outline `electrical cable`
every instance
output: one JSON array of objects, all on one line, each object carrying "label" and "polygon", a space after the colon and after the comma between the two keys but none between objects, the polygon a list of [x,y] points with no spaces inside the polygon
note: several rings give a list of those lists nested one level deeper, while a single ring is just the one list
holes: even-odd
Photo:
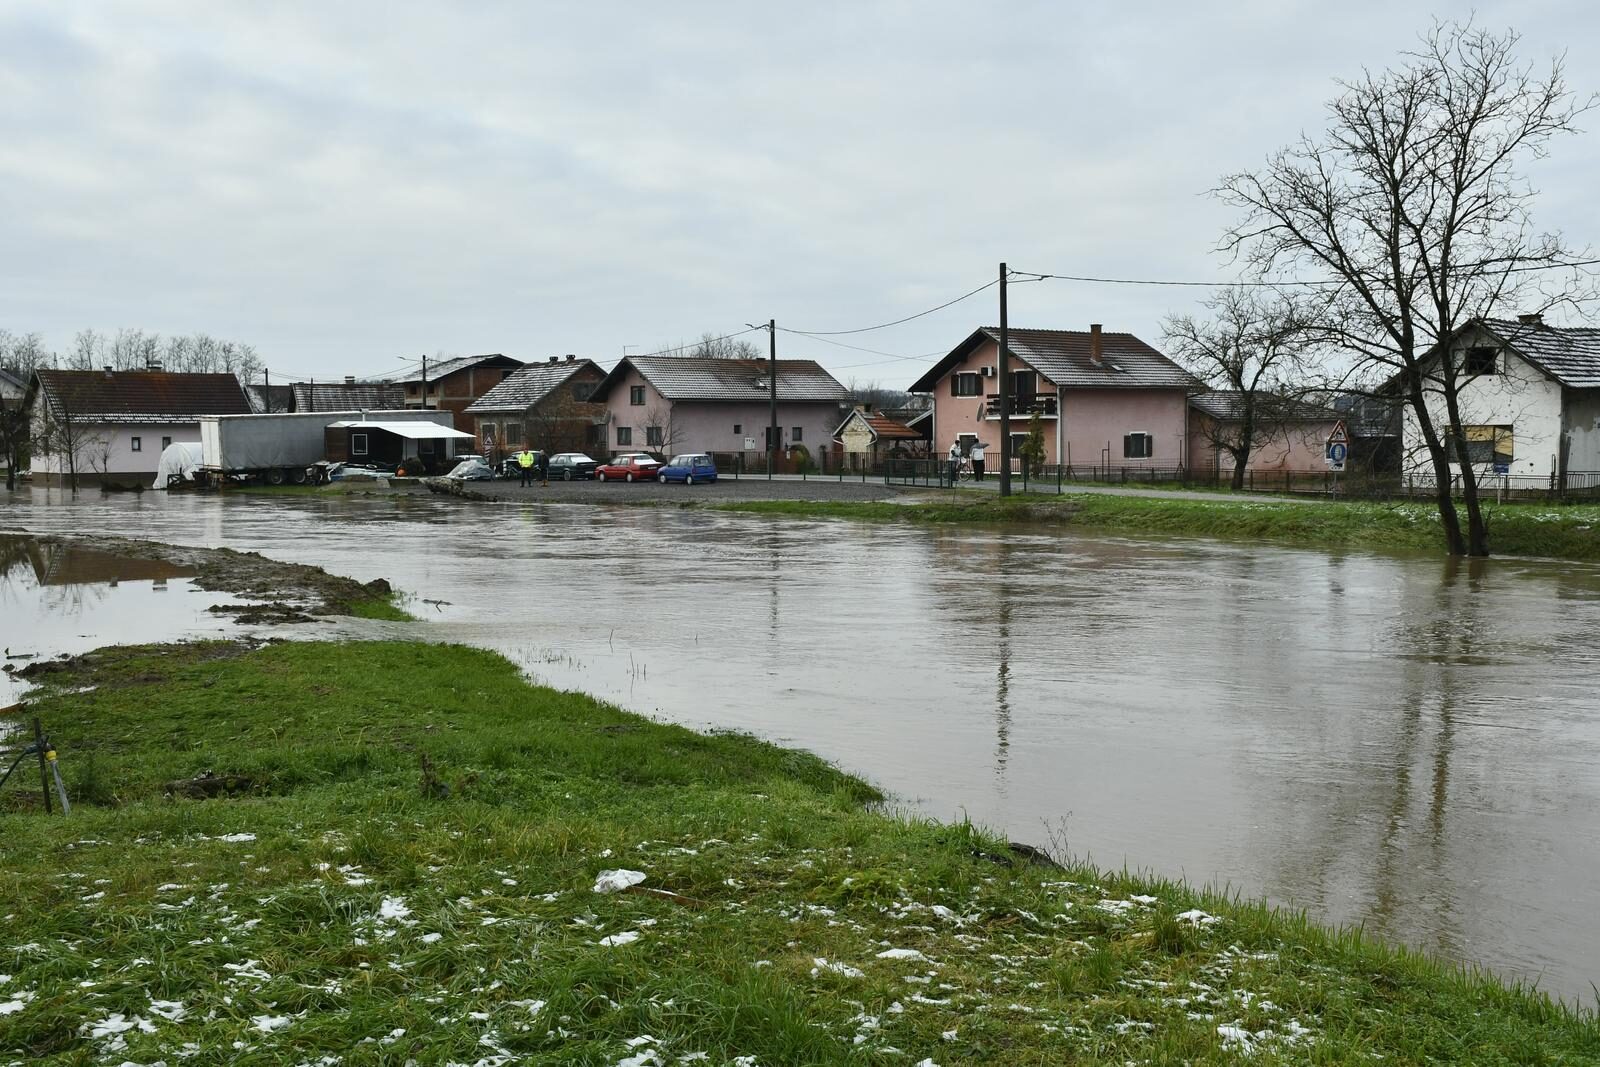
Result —
[{"label": "electrical cable", "polygon": [[888,322],[872,326],[846,330],[834,330],[828,331],[791,329],[787,332],[800,333],[815,337],[847,335],[874,331],[902,324],[942,310],[971,297],[999,283],[999,279],[995,278],[972,290],[932,308]]}]

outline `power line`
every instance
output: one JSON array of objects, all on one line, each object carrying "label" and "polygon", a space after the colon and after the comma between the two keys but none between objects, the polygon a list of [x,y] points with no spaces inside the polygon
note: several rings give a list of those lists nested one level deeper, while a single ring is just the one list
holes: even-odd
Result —
[{"label": "power line", "polygon": [[[1062,280],[1085,283],[1123,285],[1178,287],[1223,288],[1277,288],[1290,286],[1323,287],[1345,285],[1346,281],[1339,279],[1287,279],[1275,281],[1206,281],[1090,276],[1012,270],[1010,274],[1025,275],[1031,280]],[[1559,263],[1535,264],[1505,267],[1503,273],[1516,273],[1568,269],[1600,265],[1600,258]],[[1493,266],[1491,262],[1460,264],[1462,268],[1479,268]]]},{"label": "power line", "polygon": [[952,306],[998,284],[999,279],[995,279],[946,302],[915,314],[881,324],[853,329],[825,331],[809,330],[792,330],[788,331],[815,337],[848,335],[874,331],[894,326],[920,318]]}]

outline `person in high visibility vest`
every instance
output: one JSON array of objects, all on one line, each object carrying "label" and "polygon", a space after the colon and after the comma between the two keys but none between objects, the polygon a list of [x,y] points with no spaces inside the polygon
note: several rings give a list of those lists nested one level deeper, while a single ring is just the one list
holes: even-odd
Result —
[{"label": "person in high visibility vest", "polygon": [[520,472],[520,486],[525,487],[529,485],[533,474],[535,457],[530,451],[523,449],[517,454],[516,459]]}]

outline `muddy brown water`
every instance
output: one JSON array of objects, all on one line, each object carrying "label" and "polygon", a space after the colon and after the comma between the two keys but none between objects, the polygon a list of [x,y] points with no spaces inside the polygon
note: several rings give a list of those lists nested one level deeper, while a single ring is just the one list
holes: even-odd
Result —
[{"label": "muddy brown water", "polygon": [[38,491],[0,506],[0,524],[47,532],[99,532],[257,551],[367,580],[384,576],[414,595],[433,632],[506,652],[538,679],[692,726],[738,728],[819,752],[938,819],[968,817],[1027,841],[1062,840],[1081,857],[1227,887],[1495,971],[1592,1005],[1600,966],[1600,697],[1600,570],[1584,565],[1500,559],[1468,565],[1437,559],[1193,541],[1086,537],[1049,529],[963,530],[771,519],[664,509],[471,506],[428,498],[83,497],[75,503]]}]

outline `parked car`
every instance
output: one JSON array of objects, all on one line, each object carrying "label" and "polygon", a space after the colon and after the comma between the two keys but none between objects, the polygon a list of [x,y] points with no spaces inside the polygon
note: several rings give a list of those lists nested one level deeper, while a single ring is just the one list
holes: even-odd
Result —
[{"label": "parked car", "polygon": [[654,480],[662,464],[647,453],[625,453],[612,458],[608,463],[597,466],[596,476],[599,481],[617,480],[629,482]]},{"label": "parked car", "polygon": [[548,473],[550,478],[566,481],[576,479],[595,478],[599,462],[581,452],[558,453],[550,458]]},{"label": "parked car", "polygon": [[462,460],[445,476],[451,479],[462,481],[492,480],[494,476],[493,470],[486,461],[480,457],[474,456]]},{"label": "parked car", "polygon": [[717,469],[710,455],[701,453],[686,453],[672,457],[670,461],[658,471],[659,482],[683,482],[687,484],[693,484],[697,481],[713,483],[717,481]]}]

